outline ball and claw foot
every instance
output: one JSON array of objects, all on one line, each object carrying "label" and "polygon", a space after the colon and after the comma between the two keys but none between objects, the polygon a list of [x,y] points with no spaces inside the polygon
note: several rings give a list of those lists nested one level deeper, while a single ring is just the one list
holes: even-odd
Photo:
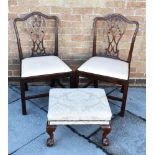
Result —
[{"label": "ball and claw foot", "polygon": [[102,145],[105,146],[109,146],[109,138],[108,140],[107,136],[111,131],[111,125],[104,125],[101,127],[103,131],[102,138]]},{"label": "ball and claw foot", "polygon": [[46,130],[49,136],[48,140],[47,138],[47,143],[46,143],[48,147],[50,147],[54,145],[54,132],[56,128],[57,127],[53,125],[49,125],[47,121],[47,125]]},{"label": "ball and claw foot", "polygon": [[47,141],[47,146],[50,147],[54,145],[54,139],[48,138]]},{"label": "ball and claw foot", "polygon": [[103,146],[109,146],[109,139],[108,138],[104,138],[102,141]]}]

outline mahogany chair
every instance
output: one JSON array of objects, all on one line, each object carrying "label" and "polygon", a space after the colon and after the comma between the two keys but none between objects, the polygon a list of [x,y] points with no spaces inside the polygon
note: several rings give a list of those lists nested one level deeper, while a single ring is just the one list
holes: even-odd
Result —
[{"label": "mahogany chair", "polygon": [[[114,100],[120,101],[122,102],[120,114],[123,118],[125,112],[126,102],[128,90],[129,78],[130,70],[130,66],[132,55],[133,50],[136,37],[139,27],[139,23],[136,21],[132,21],[119,14],[111,14],[104,17],[97,17],[94,19],[93,28],[93,46],[92,57],[90,58],[77,69],[76,75],[77,81],[77,85],[79,82],[79,77],[85,77],[89,79],[90,81],[83,87],[86,87],[90,85],[88,84],[94,83],[94,87],[98,87],[98,80],[120,85],[121,87],[121,91],[123,94],[121,98],[119,97],[113,96],[108,95],[108,98]],[[97,30],[97,23],[101,28],[103,25],[104,29],[103,30],[104,36],[107,40],[104,50],[99,51],[103,54],[98,55],[97,50],[97,36],[99,36],[102,32]],[[126,43],[129,42],[129,48],[128,52],[124,53],[120,54],[119,46],[122,39],[126,32],[129,33],[131,31],[133,32],[131,36],[130,41],[127,37]],[[124,54],[124,56],[120,56]],[[126,57],[125,59],[125,55],[126,53]]]},{"label": "mahogany chair", "polygon": [[[47,94],[39,94],[31,96],[26,96],[24,91],[28,90],[28,83],[31,82],[45,82],[49,81],[54,83],[57,79],[61,78],[70,77],[72,76],[72,71],[58,56],[58,27],[59,21],[58,17],[54,16],[48,16],[39,12],[33,12],[29,14],[22,18],[18,18],[14,19],[14,27],[17,40],[17,44],[19,53],[20,65],[20,86],[21,90],[22,110],[22,114],[26,116],[26,100],[36,98],[48,96],[48,92]],[[21,41],[25,36],[27,33],[30,39],[27,40],[31,48],[30,52],[26,55],[27,54],[23,52],[23,49],[25,49],[24,42],[22,45]],[[50,46],[46,48],[45,45],[49,45]],[[54,47],[53,49],[52,47],[52,43]],[[54,31],[53,33],[51,32]]]}]

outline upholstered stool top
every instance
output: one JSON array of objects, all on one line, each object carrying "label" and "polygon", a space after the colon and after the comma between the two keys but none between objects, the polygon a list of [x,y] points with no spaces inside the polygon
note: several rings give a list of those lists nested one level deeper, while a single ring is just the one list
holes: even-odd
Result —
[{"label": "upholstered stool top", "polygon": [[104,89],[94,88],[73,88],[75,89],[53,88],[55,89],[50,89],[49,96],[49,104],[48,113],[47,118],[48,116],[48,122],[51,124],[108,124],[111,119],[112,115],[106,95]]}]

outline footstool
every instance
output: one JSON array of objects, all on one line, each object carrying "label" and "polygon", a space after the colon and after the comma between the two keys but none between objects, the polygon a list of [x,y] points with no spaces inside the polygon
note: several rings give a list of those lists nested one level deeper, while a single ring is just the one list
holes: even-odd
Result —
[{"label": "footstool", "polygon": [[68,88],[53,88],[55,89],[50,89],[49,94],[49,103],[47,119],[48,119],[47,123],[47,127],[46,130],[49,135],[49,137],[47,140],[47,146],[52,146],[54,143],[54,134],[53,134],[55,130],[57,125],[81,125],[100,124],[103,131],[102,138],[102,144],[105,146],[109,145],[109,141],[107,137],[111,130],[111,119],[112,115],[106,95],[104,89],[94,88],[72,88],[74,89]]}]

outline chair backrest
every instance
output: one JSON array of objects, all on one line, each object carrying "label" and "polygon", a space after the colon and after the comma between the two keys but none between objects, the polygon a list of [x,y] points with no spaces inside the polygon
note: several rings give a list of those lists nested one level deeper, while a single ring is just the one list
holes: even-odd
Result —
[{"label": "chair backrest", "polygon": [[[22,18],[18,18],[14,19],[14,23],[13,21],[16,36],[17,40],[17,44],[19,53],[19,56],[20,60],[23,59],[23,52],[21,42],[21,38],[19,34],[21,28],[18,27],[17,22],[22,22],[23,25],[22,26],[24,27],[25,31],[31,39],[30,40],[32,48],[31,47],[31,52],[30,56],[43,56],[50,55],[50,53],[47,53],[46,49],[44,45],[44,41],[46,37],[47,31],[47,29],[51,29],[48,27],[52,26],[47,22],[50,20],[54,21],[54,49],[53,54],[57,56],[58,56],[58,25],[59,21],[57,16],[49,16],[44,14],[40,12],[33,12],[31,13],[26,15],[26,16]],[[51,45],[49,46],[52,46],[52,42]],[[52,32],[51,33],[52,35]]]},{"label": "chair backrest", "polygon": [[131,38],[132,38],[131,41],[128,54],[127,59],[123,61],[126,61],[130,63],[131,61],[132,54],[136,37],[139,28],[139,24],[137,21],[133,21],[129,20],[122,15],[120,14],[111,14],[104,17],[97,17],[94,19],[93,28],[93,56],[96,56],[97,54],[96,48],[97,32],[97,23],[98,21],[102,21],[103,22],[104,30],[105,35],[107,40],[107,44],[104,50],[105,50],[103,56],[107,57],[116,58],[114,59],[119,59],[124,60],[119,57],[119,50],[118,46],[122,38],[126,31],[127,25],[131,25],[133,26],[132,31],[134,31]]}]

